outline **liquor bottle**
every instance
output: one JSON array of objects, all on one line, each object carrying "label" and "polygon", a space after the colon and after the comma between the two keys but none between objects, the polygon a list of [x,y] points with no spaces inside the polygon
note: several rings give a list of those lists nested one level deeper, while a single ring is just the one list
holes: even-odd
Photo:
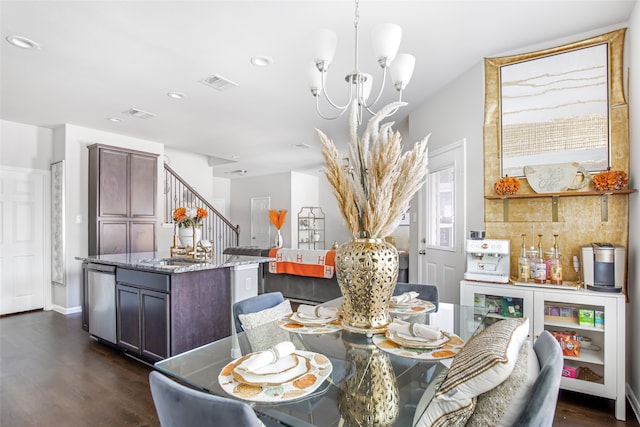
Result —
[{"label": "liquor bottle", "polygon": [[539,241],[538,242],[538,249],[535,262],[535,271],[532,275],[535,283],[546,283],[546,264],[544,258],[542,243],[542,234],[538,234]]},{"label": "liquor bottle", "polygon": [[525,243],[526,234],[522,234],[522,240],[521,253],[518,259],[518,280],[522,282],[526,282],[530,281],[531,277],[531,273],[529,260],[527,254]]},{"label": "liquor bottle", "polygon": [[550,282],[553,284],[562,284],[563,279],[562,278],[563,270],[560,258],[559,248],[557,242],[558,234],[554,234],[553,258],[551,259],[550,270]]}]

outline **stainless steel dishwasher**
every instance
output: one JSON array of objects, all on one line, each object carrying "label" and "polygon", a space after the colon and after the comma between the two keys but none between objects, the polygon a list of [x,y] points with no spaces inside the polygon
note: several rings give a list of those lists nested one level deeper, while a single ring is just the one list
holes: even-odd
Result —
[{"label": "stainless steel dishwasher", "polygon": [[116,291],[115,266],[104,265],[95,263],[87,263],[86,267],[88,284],[88,301],[89,313],[88,317],[89,323],[89,333],[94,336],[101,339],[115,344],[117,340],[116,333]]}]

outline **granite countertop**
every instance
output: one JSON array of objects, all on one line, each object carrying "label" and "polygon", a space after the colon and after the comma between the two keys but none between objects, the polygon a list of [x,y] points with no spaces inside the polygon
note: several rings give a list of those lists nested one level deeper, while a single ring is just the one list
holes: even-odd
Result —
[{"label": "granite countertop", "polygon": [[75,259],[88,262],[151,271],[167,273],[181,273],[206,270],[220,268],[233,267],[241,265],[257,264],[272,261],[273,258],[257,256],[235,255],[225,255],[223,263],[208,262],[197,260],[174,257],[172,258],[168,252],[143,252],[141,253],[130,253],[87,256],[77,256]]}]

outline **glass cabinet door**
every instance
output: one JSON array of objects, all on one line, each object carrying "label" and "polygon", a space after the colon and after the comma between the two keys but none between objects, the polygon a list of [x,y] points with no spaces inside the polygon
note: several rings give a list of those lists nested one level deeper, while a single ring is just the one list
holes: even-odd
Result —
[{"label": "glass cabinet door", "polygon": [[536,294],[537,302],[544,309],[536,311],[536,329],[534,333],[536,338],[544,330],[551,332],[563,347],[564,365],[562,383],[563,388],[582,392],[586,391],[607,397],[615,398],[615,361],[616,346],[615,333],[615,301],[610,298],[600,298],[596,299],[577,294],[572,296],[541,292]]},{"label": "glass cabinet door", "polygon": [[529,317],[530,330],[529,335],[532,336],[533,330],[534,303],[533,292],[508,285],[502,285],[498,284],[490,285],[483,285],[479,283],[466,281],[461,285],[461,305],[473,305],[480,314],[486,312],[487,319],[484,323],[486,326],[498,320],[506,318],[518,318]]}]

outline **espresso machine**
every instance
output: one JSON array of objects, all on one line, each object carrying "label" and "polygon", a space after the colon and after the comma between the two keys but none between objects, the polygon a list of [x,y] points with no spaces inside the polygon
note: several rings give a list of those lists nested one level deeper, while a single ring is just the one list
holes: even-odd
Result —
[{"label": "espresso machine", "polygon": [[595,242],[581,248],[583,280],[588,290],[607,292],[621,292],[624,285],[625,279],[626,252],[624,247],[611,244]]},{"label": "espresso machine", "polygon": [[509,283],[510,275],[510,240],[468,239],[466,242],[466,271],[464,274],[464,279],[468,280],[498,283]]}]

